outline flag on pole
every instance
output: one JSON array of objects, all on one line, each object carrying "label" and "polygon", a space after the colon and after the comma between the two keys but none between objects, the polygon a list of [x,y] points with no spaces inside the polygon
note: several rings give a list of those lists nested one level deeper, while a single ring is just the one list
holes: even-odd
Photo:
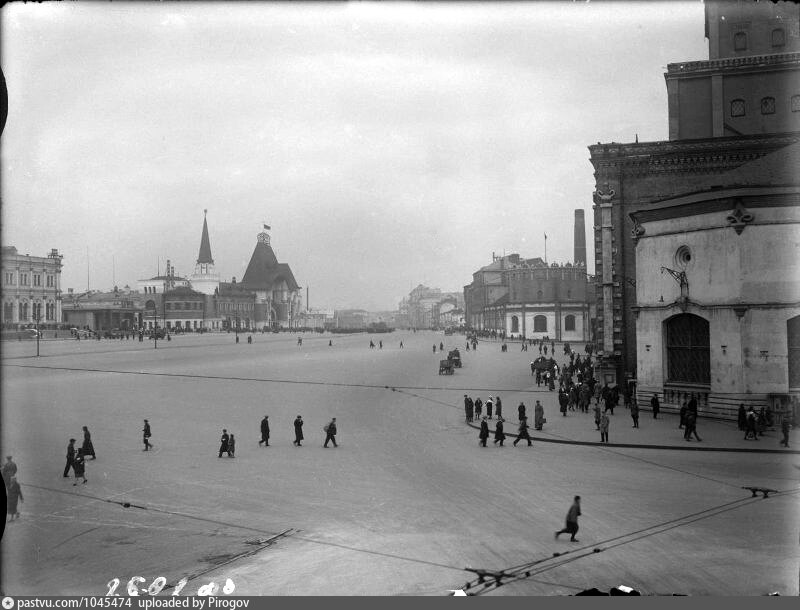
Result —
[{"label": "flag on pole", "polygon": [[264,229],[266,230],[270,230],[272,228],[269,225],[265,224],[263,224]]}]

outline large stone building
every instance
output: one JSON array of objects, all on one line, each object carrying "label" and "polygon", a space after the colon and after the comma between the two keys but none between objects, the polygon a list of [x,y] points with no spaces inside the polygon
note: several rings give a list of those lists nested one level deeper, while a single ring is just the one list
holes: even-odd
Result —
[{"label": "large stone building", "polygon": [[593,302],[591,279],[586,270],[585,226],[583,210],[575,210],[575,222],[574,263],[549,264],[540,258],[523,259],[517,254],[494,256],[492,263],[474,272],[472,283],[464,287],[465,315],[467,326],[475,330],[502,333],[512,337],[535,338],[547,337],[559,341],[588,342],[592,340]]},{"label": "large stone building", "polygon": [[463,317],[459,312],[463,311],[463,294],[455,292],[443,292],[438,288],[432,288],[419,284],[399,303],[397,315],[394,320],[397,326],[401,328],[434,329],[450,326],[458,326]]},{"label": "large stone building", "polygon": [[71,289],[64,295],[62,308],[63,316],[63,321],[71,327],[98,331],[125,330],[131,331],[141,326],[143,317],[142,300],[142,294],[126,286],[122,289],[115,287],[113,291],[106,292],[97,290],[80,293],[76,293]]},{"label": "large stone building", "polygon": [[709,44],[709,60],[670,64],[666,72],[670,141],[589,146],[596,176],[595,209],[599,326],[603,359],[597,369],[602,382],[637,381],[639,400],[646,405],[652,392],[659,392],[668,411],[693,394],[699,397],[703,413],[728,417],[740,402],[759,405],[773,399],[787,402],[790,388],[791,320],[798,314],[796,143],[800,142],[800,13],[797,5],[786,2],[706,2],[706,34]]},{"label": "large stone building", "polygon": [[633,213],[672,198],[677,194],[728,186],[722,180],[736,180],[731,171],[800,140],[800,51],[798,36],[798,5],[787,2],[752,2],[748,1],[705,2],[706,35],[709,41],[709,60],[669,64],[665,75],[668,97],[669,141],[641,143],[600,143],[589,147],[596,183],[594,212],[598,322],[598,337],[601,359],[597,370],[603,382],[616,383],[633,380],[637,377],[636,300],[636,237],[642,232]]},{"label": "large stone building", "polygon": [[235,277],[229,282],[222,281],[215,268],[205,211],[198,255],[193,274],[187,278],[176,275],[174,267],[168,260],[166,274],[139,281],[138,285],[144,296],[143,317],[146,328],[157,326],[173,330],[189,331],[204,330],[255,330],[279,327],[289,328],[298,325],[301,302],[299,288],[288,265],[278,261],[270,245],[270,238],[266,231],[258,234],[256,246],[244,276],[238,284]]},{"label": "large stone building", "polygon": [[61,282],[62,258],[57,249],[52,249],[48,255],[43,257],[19,254],[15,246],[2,247],[2,263],[3,283],[2,288],[3,316],[2,320],[3,328],[17,329],[23,326],[38,324],[45,328],[49,327],[54,328],[62,321],[62,305]]}]

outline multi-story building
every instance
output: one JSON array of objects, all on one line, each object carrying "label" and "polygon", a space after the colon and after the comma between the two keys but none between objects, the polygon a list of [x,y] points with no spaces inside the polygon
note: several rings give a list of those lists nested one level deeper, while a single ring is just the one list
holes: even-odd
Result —
[{"label": "multi-story building", "polygon": [[113,291],[106,292],[100,291],[89,291],[81,293],[76,293],[70,288],[64,296],[62,308],[64,322],[73,327],[97,331],[132,330],[141,326],[143,313],[142,295],[126,286],[122,290],[115,287]]},{"label": "multi-story building", "polygon": [[599,350],[601,358],[597,370],[602,382],[616,383],[637,378],[638,350],[636,332],[637,267],[635,239],[643,234],[639,212],[683,193],[725,187],[724,180],[736,182],[734,170],[800,140],[800,41],[798,37],[798,5],[788,2],[754,2],[746,1],[706,1],[705,6],[706,35],[709,42],[709,59],[669,64],[665,75],[668,103],[669,141],[638,143],[599,143],[589,147],[596,183],[594,211]]},{"label": "multi-story building", "polygon": [[585,232],[583,210],[575,210],[575,263],[548,264],[541,258],[522,259],[519,255],[493,256],[492,263],[474,272],[472,283],[464,287],[465,317],[467,326],[475,330],[492,331],[508,336],[528,338],[541,338],[546,336],[556,341],[591,341],[593,322],[593,296],[591,288],[591,278],[587,273],[585,263]]},{"label": "multi-story building", "polygon": [[24,325],[38,324],[43,327],[56,327],[62,320],[61,272],[63,255],[59,254],[57,249],[52,249],[48,255],[44,257],[19,254],[15,246],[2,247],[2,265],[3,281],[2,290],[3,312],[2,327],[16,329]]}]

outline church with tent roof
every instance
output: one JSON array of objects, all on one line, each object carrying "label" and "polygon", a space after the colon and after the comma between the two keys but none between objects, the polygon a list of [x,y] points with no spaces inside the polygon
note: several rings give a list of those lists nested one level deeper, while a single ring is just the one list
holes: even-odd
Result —
[{"label": "church with tent roof", "polygon": [[258,234],[255,248],[242,280],[237,282],[235,277],[229,282],[222,281],[212,257],[206,210],[204,218],[199,251],[194,271],[188,278],[178,277],[168,261],[167,275],[138,281],[146,300],[143,317],[145,327],[162,326],[169,330],[183,331],[224,330],[256,330],[296,327],[302,306],[300,289],[288,264],[279,262],[271,246],[268,225]]}]

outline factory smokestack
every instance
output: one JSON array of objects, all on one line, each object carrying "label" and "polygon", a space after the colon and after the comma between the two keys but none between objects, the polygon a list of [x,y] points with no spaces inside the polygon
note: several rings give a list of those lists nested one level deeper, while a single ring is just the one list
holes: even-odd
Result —
[{"label": "factory smokestack", "polygon": [[587,263],[586,254],[586,243],[585,230],[584,209],[576,209],[575,212],[574,235],[574,259],[573,264],[577,264],[582,263],[585,268]]}]

